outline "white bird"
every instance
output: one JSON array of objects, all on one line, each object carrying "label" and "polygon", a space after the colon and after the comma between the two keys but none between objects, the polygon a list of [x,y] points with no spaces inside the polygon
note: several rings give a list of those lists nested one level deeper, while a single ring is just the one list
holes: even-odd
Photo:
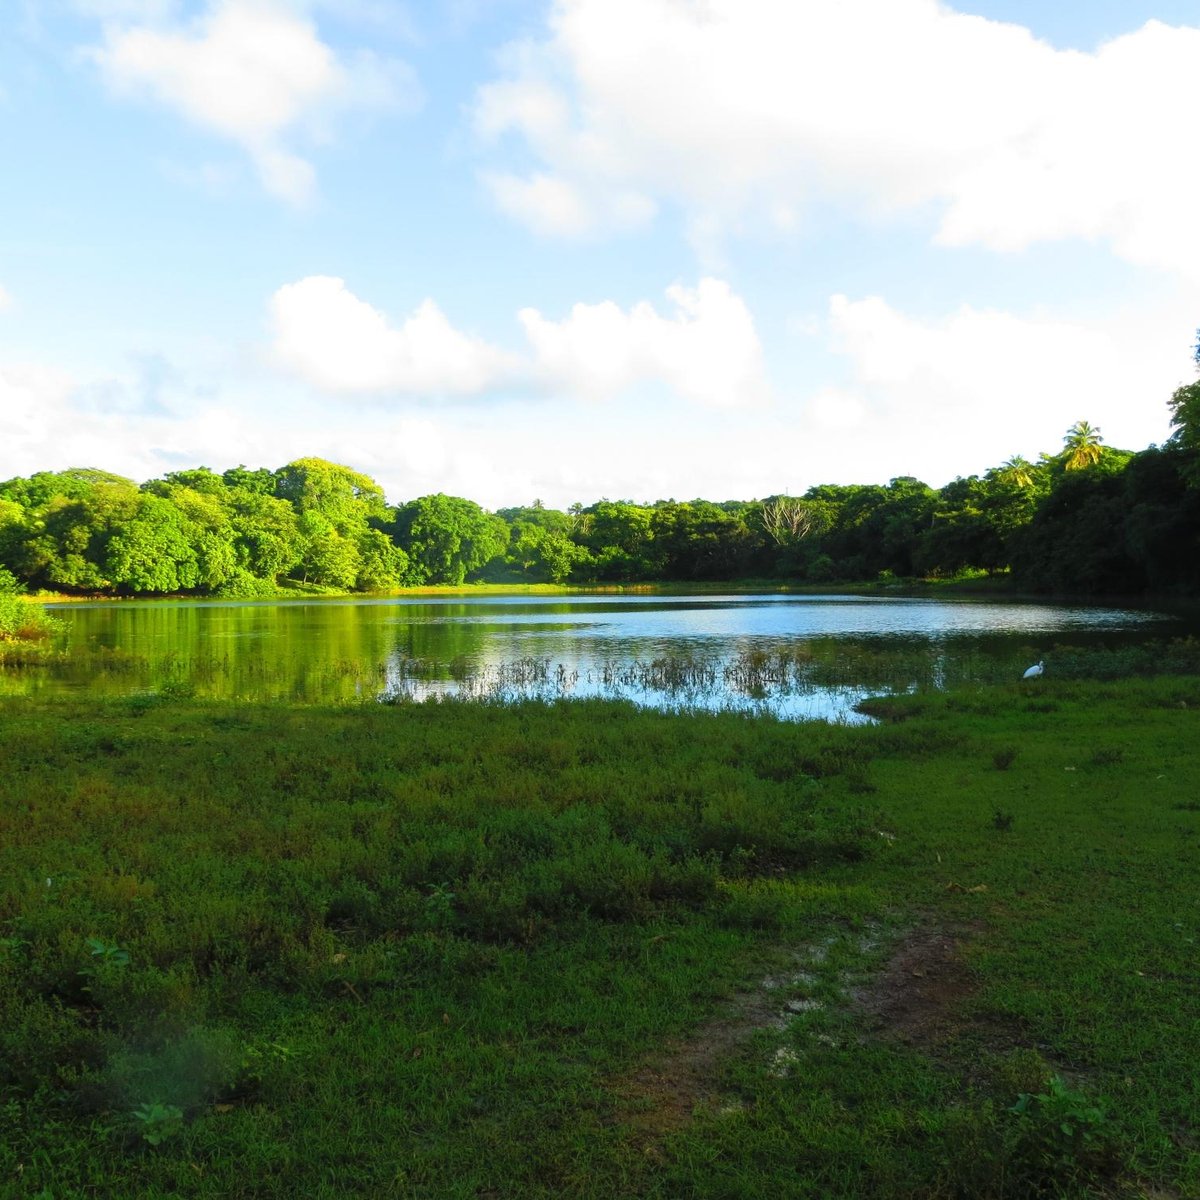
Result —
[{"label": "white bird", "polygon": [[1029,679],[1038,677],[1043,674],[1044,666],[1044,661],[1039,661],[1038,663],[1028,668],[1024,673],[1022,679]]}]

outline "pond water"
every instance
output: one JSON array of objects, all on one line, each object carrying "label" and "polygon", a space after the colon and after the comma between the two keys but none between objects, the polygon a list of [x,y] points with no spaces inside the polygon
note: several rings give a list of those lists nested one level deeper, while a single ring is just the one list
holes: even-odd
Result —
[{"label": "pond water", "polygon": [[1018,677],[1025,666],[1044,657],[1053,674],[1055,648],[1177,637],[1192,632],[1192,624],[1170,614],[1130,608],[852,595],[742,594],[658,593],[440,596],[268,601],[76,603],[54,607],[78,653],[59,666],[0,672],[0,691],[30,694],[85,689],[109,695],[168,688],[204,696],[317,702],[454,695],[502,697],[610,696],[663,707],[764,709],[789,718],[858,719],[853,706],[867,694]]}]

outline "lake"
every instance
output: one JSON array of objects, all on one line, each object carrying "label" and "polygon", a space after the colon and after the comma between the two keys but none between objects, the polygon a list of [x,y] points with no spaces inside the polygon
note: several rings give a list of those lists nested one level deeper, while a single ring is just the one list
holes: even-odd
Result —
[{"label": "lake", "polygon": [[0,672],[0,693],[45,694],[82,689],[109,695],[168,689],[201,696],[327,702],[461,695],[476,697],[613,697],[658,706],[768,710],[784,717],[859,720],[853,706],[868,693],[1018,678],[1025,666],[1044,657],[1053,676],[1055,648],[1177,637],[1193,632],[1194,623],[1166,613],[1132,608],[890,596],[628,592],[619,594],[431,596],[267,601],[184,601],[79,603],[51,606],[80,654],[64,665]]}]

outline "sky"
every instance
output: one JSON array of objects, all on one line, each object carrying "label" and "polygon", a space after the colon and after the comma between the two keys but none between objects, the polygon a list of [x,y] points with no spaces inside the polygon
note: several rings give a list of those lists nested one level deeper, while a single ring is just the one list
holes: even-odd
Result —
[{"label": "sky", "polygon": [[1169,395],[1195,377],[1191,354],[1200,320],[1200,221],[1196,220],[1195,82],[1200,76],[1199,0],[549,0],[0,0],[0,478],[89,465],[144,481],[184,467],[278,466],[310,454],[346,464],[377,479],[393,504],[441,490],[494,507],[620,500],[746,499],[913,474],[931,485],[1058,449],[1071,423],[1089,420],[1112,446],[1136,450],[1167,439]]}]

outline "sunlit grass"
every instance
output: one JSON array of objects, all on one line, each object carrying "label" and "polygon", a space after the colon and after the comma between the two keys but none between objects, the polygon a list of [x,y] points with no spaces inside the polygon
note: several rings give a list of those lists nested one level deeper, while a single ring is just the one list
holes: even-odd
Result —
[{"label": "sunlit grass", "polygon": [[[990,1197],[1137,1191],[1139,1179],[1186,1196],[1200,1184],[1191,1065],[1199,1011],[1191,978],[1200,926],[1195,891],[1197,677],[1019,684],[897,697],[875,707],[884,724],[856,729],[717,714],[681,716],[598,702],[312,707],[202,702],[180,687],[116,700],[0,700],[0,1195],[249,1196],[948,1195]],[[681,1123],[654,1124],[653,1097],[631,1101],[625,1079],[725,1011],[738,981],[749,984],[804,956],[797,1006],[713,1062],[708,1087],[722,1099]],[[852,997],[911,928],[962,937],[962,980],[936,1043],[905,1043],[868,1024]],[[1097,1113],[1086,1145],[1053,1141],[1053,1105]],[[1022,1093],[1034,1097],[1025,1117],[1009,1113]]]}]

